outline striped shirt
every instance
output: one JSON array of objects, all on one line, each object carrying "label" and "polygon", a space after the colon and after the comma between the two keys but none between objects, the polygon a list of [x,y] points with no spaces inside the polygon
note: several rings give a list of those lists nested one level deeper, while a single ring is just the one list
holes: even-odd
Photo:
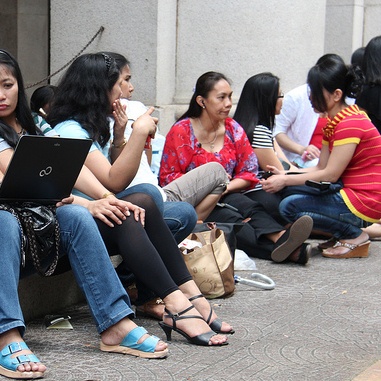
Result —
[{"label": "striped shirt", "polygon": [[356,144],[357,146],[352,158],[348,164],[341,177],[344,186],[340,192],[347,206],[353,214],[369,222],[378,222],[381,217],[381,137],[375,126],[373,125],[365,112],[359,110],[358,105],[352,105],[339,112],[327,125],[323,130],[323,145],[328,145],[330,151],[332,151],[333,147],[348,144]]}]

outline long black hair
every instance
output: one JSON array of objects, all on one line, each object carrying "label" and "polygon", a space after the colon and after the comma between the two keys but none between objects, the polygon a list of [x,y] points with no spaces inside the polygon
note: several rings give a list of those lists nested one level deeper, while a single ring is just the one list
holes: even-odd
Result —
[{"label": "long black hair", "polygon": [[[29,134],[34,135],[38,134],[38,130],[34,122],[29,108],[25,91],[23,78],[17,61],[10,53],[4,50],[0,50],[0,65],[6,66],[6,67],[16,79],[18,86],[18,99],[15,111],[16,117],[22,128]],[[15,148],[20,136],[15,132],[13,128],[0,119],[0,135],[11,147]]]},{"label": "long black hair", "polygon": [[326,58],[310,69],[307,77],[307,81],[310,91],[310,97],[313,107],[320,112],[327,112],[327,105],[324,97],[323,90],[324,89],[331,93],[338,89],[342,90],[342,102],[345,102],[345,97],[356,98],[361,91],[364,80],[363,72],[356,66],[346,65],[342,59],[341,60],[333,56]]},{"label": "long black hair", "polygon": [[381,85],[381,36],[376,36],[369,41],[365,48],[362,64],[363,71],[365,75],[367,85],[368,84]]},{"label": "long black hair", "polygon": [[221,80],[226,80],[230,85],[230,81],[224,74],[212,71],[205,73],[199,77],[196,83],[195,89],[189,104],[188,110],[178,119],[178,121],[187,118],[199,118],[202,112],[202,107],[198,104],[196,100],[197,96],[201,96],[206,99],[211,91],[212,91],[217,82]]},{"label": "long black hair", "polygon": [[250,77],[246,82],[242,90],[233,119],[237,121],[244,129],[250,141],[252,141],[254,130],[257,125],[262,125],[268,127],[271,131],[274,125],[276,104],[278,100],[279,88],[280,86],[278,77],[268,72],[264,72]]},{"label": "long black hair", "polygon": [[98,53],[93,54],[84,54],[80,56],[71,64],[58,85],[56,93],[47,120],[49,124],[53,127],[60,123],[70,119],[77,121],[89,134],[90,138],[104,147],[110,138],[109,123],[107,117],[111,112],[109,94],[119,77],[119,70],[113,58],[106,54]]}]

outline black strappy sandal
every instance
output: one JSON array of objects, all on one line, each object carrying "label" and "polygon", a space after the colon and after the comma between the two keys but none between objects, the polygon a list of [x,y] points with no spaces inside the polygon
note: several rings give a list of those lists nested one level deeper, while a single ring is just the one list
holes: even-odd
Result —
[{"label": "black strappy sandal", "polygon": [[[213,311],[212,307],[210,305],[210,312],[208,317],[206,320],[206,322],[215,333],[224,334],[234,334],[235,332],[235,330],[233,328],[229,331],[221,331],[222,325],[222,320],[218,318],[217,318],[210,323]],[[200,294],[189,298],[190,303],[191,302],[196,299],[205,297],[203,296],[205,295]]]},{"label": "black strappy sandal", "polygon": [[199,319],[204,320],[201,316],[193,315],[183,315],[195,307],[193,305],[178,313],[173,314],[165,308],[166,315],[163,317],[170,317],[173,322],[173,327],[163,322],[159,322],[160,327],[162,328],[166,335],[167,341],[171,341],[171,336],[172,330],[179,333],[183,336],[192,344],[203,346],[217,346],[228,345],[228,341],[220,344],[209,344],[211,338],[216,335],[216,332],[212,331],[207,332],[193,337],[190,337],[187,333],[180,329],[176,327],[176,321],[186,319]]}]

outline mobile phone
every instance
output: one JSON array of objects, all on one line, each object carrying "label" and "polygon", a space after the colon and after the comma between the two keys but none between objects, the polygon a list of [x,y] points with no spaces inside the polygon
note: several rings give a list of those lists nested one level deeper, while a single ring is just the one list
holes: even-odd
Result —
[{"label": "mobile phone", "polygon": [[305,185],[318,189],[321,191],[327,190],[331,184],[330,182],[322,181],[320,182],[312,180],[307,180],[305,183]]},{"label": "mobile phone", "polygon": [[274,173],[270,171],[265,171],[262,175],[262,179],[267,179],[273,175]]},{"label": "mobile phone", "polygon": [[225,207],[236,212],[238,212],[238,209],[229,204],[225,203],[223,203],[219,202],[218,204],[217,202],[217,206],[221,207]]}]

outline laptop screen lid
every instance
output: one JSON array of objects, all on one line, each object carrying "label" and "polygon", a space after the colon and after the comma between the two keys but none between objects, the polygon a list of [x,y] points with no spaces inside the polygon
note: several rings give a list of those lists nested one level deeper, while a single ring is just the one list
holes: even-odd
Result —
[{"label": "laptop screen lid", "polygon": [[78,139],[29,135],[25,135],[20,138],[0,186],[0,202],[12,202],[27,201],[45,204],[53,204],[70,195],[74,185],[86,158],[92,143],[90,139]]}]

